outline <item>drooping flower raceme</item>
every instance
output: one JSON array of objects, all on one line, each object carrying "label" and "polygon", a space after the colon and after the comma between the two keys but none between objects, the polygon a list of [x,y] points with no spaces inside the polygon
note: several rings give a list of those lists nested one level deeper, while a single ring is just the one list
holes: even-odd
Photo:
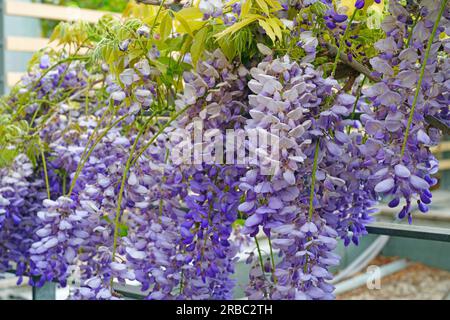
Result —
[{"label": "drooping flower raceme", "polygon": [[[407,217],[411,223],[414,198],[421,212],[429,211],[427,206],[431,201],[430,187],[438,181],[431,176],[438,171],[438,163],[429,148],[438,144],[440,136],[439,130],[428,125],[425,117],[431,116],[447,120],[449,103],[448,88],[448,57],[439,57],[438,51],[444,44],[439,35],[448,31],[450,14],[447,8],[440,22],[426,61],[425,59],[427,46],[439,8],[439,1],[428,1],[420,10],[421,15],[417,23],[413,27],[409,12],[400,5],[395,3],[390,4],[391,15],[386,18],[381,26],[388,36],[374,44],[381,54],[371,59],[371,63],[375,71],[383,80],[363,90],[364,95],[370,100],[375,108],[366,110],[361,119],[366,132],[374,144],[377,170],[374,177],[377,183],[374,189],[380,195],[393,195],[388,206],[397,207],[403,197],[406,201],[399,213],[399,218]],[[421,88],[416,88],[422,64],[426,64]],[[417,103],[414,112],[412,107],[416,90],[419,90]],[[408,136],[405,136],[405,130],[410,125]],[[404,38],[409,39],[405,44]]]},{"label": "drooping flower raceme", "polygon": [[[251,298],[261,299],[265,296],[276,299],[327,299],[332,297],[333,287],[325,281],[332,278],[327,267],[338,264],[339,259],[332,251],[335,247],[339,236],[346,238],[352,233],[355,240],[365,231],[364,226],[370,219],[370,193],[364,189],[361,163],[353,157],[358,155],[357,147],[361,140],[360,134],[347,134],[345,118],[351,114],[355,97],[345,94],[339,94],[331,107],[323,108],[339,88],[335,80],[325,79],[310,65],[291,62],[287,56],[281,59],[267,60],[251,70],[252,79],[248,85],[254,94],[249,96],[251,118],[247,122],[247,128],[278,130],[279,134],[280,159],[270,159],[270,155],[264,150],[259,153],[274,169],[272,175],[262,174],[261,167],[248,170],[239,187],[246,192],[246,201],[238,208],[248,214],[244,231],[253,236],[257,236],[260,225],[274,247],[280,251],[281,260],[272,271],[271,279],[272,285],[260,283],[256,288],[251,284],[248,290]],[[358,213],[349,204],[349,200],[358,203],[358,197],[366,197],[366,203],[357,207]],[[359,180],[350,177],[360,175]]]}]

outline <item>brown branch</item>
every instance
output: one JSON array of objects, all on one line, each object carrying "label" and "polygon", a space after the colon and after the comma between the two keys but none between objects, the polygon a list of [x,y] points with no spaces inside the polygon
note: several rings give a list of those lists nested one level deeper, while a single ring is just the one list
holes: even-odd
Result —
[{"label": "brown branch", "polygon": [[[350,61],[346,54],[342,51],[340,54],[340,60],[344,63],[349,66],[353,69],[362,74],[366,75],[367,78],[374,82],[379,82],[382,80],[381,79],[372,75],[370,69],[366,67],[366,66],[355,60]],[[333,57],[335,57],[336,56],[338,52],[338,48],[331,44],[327,43],[325,43],[329,55]]]},{"label": "brown branch", "polygon": [[[140,3],[147,5],[151,5],[160,6],[162,2],[163,1],[157,0],[135,0],[135,2]],[[182,1],[180,0],[167,0],[169,1],[165,1],[163,6],[168,7],[175,4],[178,4]]]},{"label": "brown branch", "polygon": [[349,76],[347,81],[345,85],[342,89],[342,91],[347,92],[351,90],[357,78],[358,77],[353,74]]}]

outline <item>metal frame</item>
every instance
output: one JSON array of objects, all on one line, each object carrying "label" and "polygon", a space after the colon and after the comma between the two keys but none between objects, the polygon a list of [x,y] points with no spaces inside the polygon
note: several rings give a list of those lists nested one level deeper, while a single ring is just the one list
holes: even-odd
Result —
[{"label": "metal frame", "polygon": [[39,288],[37,287],[32,287],[32,300],[56,300],[56,290],[57,284],[53,282],[46,282],[43,286]]},{"label": "metal frame", "polygon": [[439,241],[446,242],[450,242],[450,228],[442,228],[425,225],[406,225],[402,223],[396,223],[384,221],[376,221],[366,227],[367,231],[372,234],[386,235],[399,237],[412,238],[418,239]]}]

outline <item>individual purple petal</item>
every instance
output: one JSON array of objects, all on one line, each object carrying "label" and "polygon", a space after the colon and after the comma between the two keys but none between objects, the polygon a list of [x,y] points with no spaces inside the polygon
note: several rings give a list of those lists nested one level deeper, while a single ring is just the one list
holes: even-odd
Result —
[{"label": "individual purple petal", "polygon": [[255,202],[253,201],[248,201],[250,202],[245,202],[239,205],[238,210],[242,212],[247,213],[253,210],[255,206]]},{"label": "individual purple petal", "polygon": [[285,248],[290,246],[294,244],[295,240],[293,239],[275,239],[271,241],[274,248]]},{"label": "individual purple petal", "polygon": [[425,131],[421,129],[417,133],[417,140],[422,143],[426,145],[429,145],[431,143],[431,139],[430,138],[426,133]]},{"label": "individual purple petal", "polygon": [[312,222],[307,222],[299,229],[303,232],[306,233],[310,232],[311,233],[316,233],[318,230],[316,225]]},{"label": "individual purple petal", "polygon": [[382,59],[378,57],[375,57],[369,60],[373,68],[377,71],[383,74],[389,75],[393,75],[394,72],[392,68],[387,61]]},{"label": "individual purple petal", "polygon": [[411,174],[408,168],[405,166],[401,164],[397,164],[394,168],[396,176],[403,178],[406,178],[410,176]]},{"label": "individual purple petal", "polygon": [[375,187],[375,192],[380,193],[384,193],[389,191],[393,189],[395,184],[394,179],[392,178],[388,178],[378,183]]},{"label": "individual purple petal", "polygon": [[281,198],[275,197],[271,197],[268,204],[269,208],[274,209],[279,209],[283,208],[283,202],[279,199]]},{"label": "individual purple petal", "polygon": [[252,215],[246,219],[245,224],[245,226],[249,227],[253,227],[258,225],[262,222],[263,218],[261,215],[257,214],[254,214]]},{"label": "individual purple petal", "polygon": [[421,189],[419,190],[426,189],[427,189],[431,186],[425,180],[415,175],[411,175],[410,177],[410,181],[413,186],[417,189]]},{"label": "individual purple petal", "polygon": [[330,141],[327,141],[326,144],[326,146],[328,150],[332,155],[337,156],[341,156],[343,152],[341,148],[336,144]]},{"label": "individual purple petal", "polygon": [[322,298],[325,294],[325,292],[319,288],[314,286],[311,286],[306,292],[307,295],[314,299],[318,299]]}]

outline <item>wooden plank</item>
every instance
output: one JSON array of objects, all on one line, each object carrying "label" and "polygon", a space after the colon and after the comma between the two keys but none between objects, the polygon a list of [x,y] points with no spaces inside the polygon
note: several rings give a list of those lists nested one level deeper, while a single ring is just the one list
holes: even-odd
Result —
[{"label": "wooden plank", "polygon": [[16,83],[20,81],[22,76],[26,74],[25,72],[8,72],[6,82],[8,87],[13,87]]},{"label": "wooden plank", "polygon": [[[11,36],[6,37],[6,50],[10,51],[23,52],[35,52],[41,49],[46,48],[51,48],[57,50],[63,47],[55,41],[50,43],[48,38],[43,38],[21,37]],[[88,51],[87,48],[81,48],[78,50],[78,54],[84,54]],[[66,50],[74,50],[73,46],[69,48],[66,45]]]},{"label": "wooden plank", "polygon": [[52,43],[49,43],[49,39],[45,38],[20,37],[12,36],[7,36],[6,39],[6,50],[10,51],[23,52],[35,52],[41,49],[46,47],[57,48],[56,42]]},{"label": "wooden plank", "polygon": [[117,13],[87,9],[83,9],[72,7],[68,7],[38,3],[31,3],[12,1],[6,1],[5,6],[5,15],[38,18],[63,21],[75,21],[80,20],[95,23],[104,15],[109,14],[119,18],[121,15]]},{"label": "wooden plank", "polygon": [[434,153],[446,152],[450,151],[450,141],[442,141],[438,146],[430,148],[430,150]]},{"label": "wooden plank", "polygon": [[450,159],[440,159],[439,162],[439,170],[449,170],[450,168]]}]

